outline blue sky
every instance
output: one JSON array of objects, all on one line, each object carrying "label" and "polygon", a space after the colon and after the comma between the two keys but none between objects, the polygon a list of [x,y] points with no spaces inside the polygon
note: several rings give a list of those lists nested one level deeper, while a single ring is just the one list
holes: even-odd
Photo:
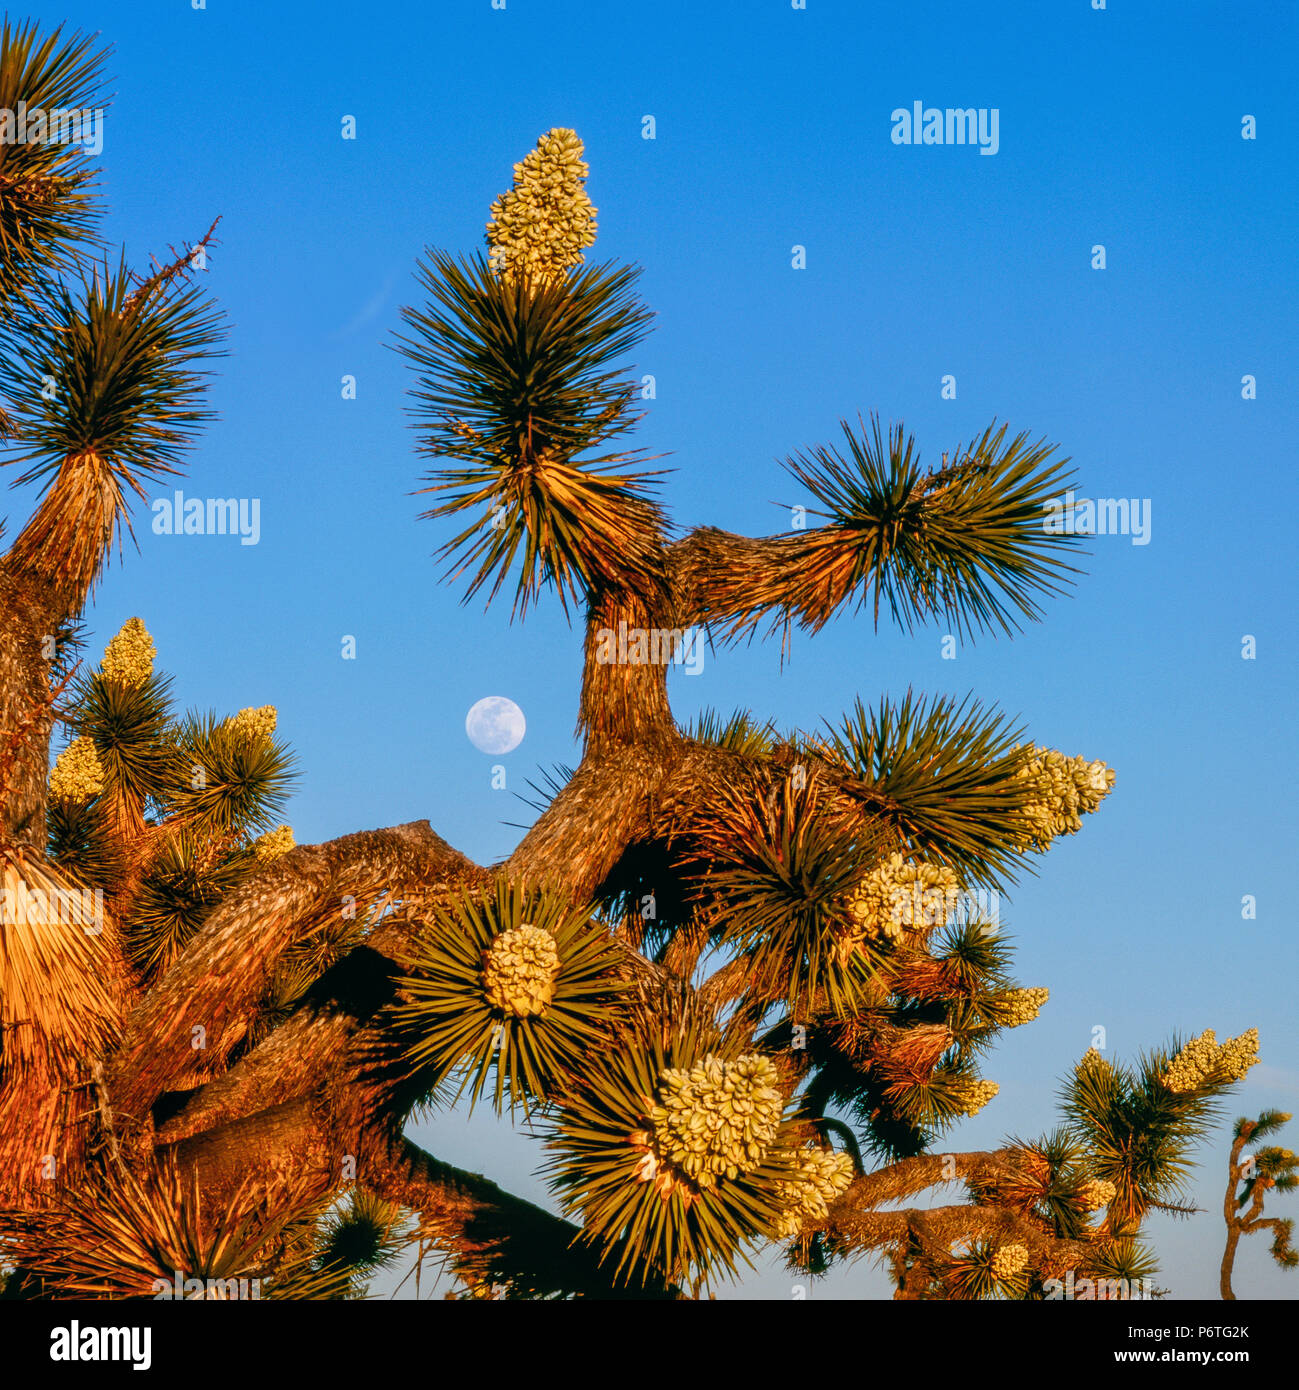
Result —
[{"label": "blue sky", "polygon": [[[103,155],[109,234],[138,264],[222,220],[208,283],[233,325],[211,398],[221,417],[191,456],[187,495],[260,498],[260,541],[153,535],[147,510],[88,614],[94,656],[129,615],[145,618],[184,704],[227,711],[273,702],[304,771],[289,817],[303,843],[419,817],[480,862],[507,855],[530,812],[513,796],[540,767],[573,761],[581,634],[550,601],[521,625],[442,584],[431,554],[451,528],[418,519],[422,468],[403,411],[407,372],[389,344],[425,245],[465,253],[479,246],[489,206],[543,130],[572,126],[585,142],[600,230],[593,258],[637,262],[658,325],[634,364],[657,381],[638,442],[676,470],[665,491],[676,521],[760,534],[782,529],[799,494],[777,460],[836,437],[841,415],[903,420],[931,462],[997,420],[1057,443],[1079,472],[1078,496],[1149,499],[1150,541],[1096,535],[1078,588],[1015,641],[984,639],[943,660],[939,627],[908,637],[847,614],[780,664],[778,643],[709,654],[702,674],[670,679],[676,714],[740,706],[804,729],[885,692],[973,693],[1022,717],[1034,739],[1114,766],[1116,792],[1004,905],[1023,982],[1053,989],[1039,1022],[1009,1034],[987,1068],[1002,1094],[947,1142],[966,1149],[1049,1128],[1058,1078],[1104,1026],[1110,1055],[1127,1058],[1180,1032],[1261,1030],[1262,1055],[1227,1114],[1299,1106],[1295,923],[1295,711],[1296,143],[1292,104],[1296,11],[1290,3],[1134,5],[866,6],[843,0],[623,4],[512,0],[356,7],[337,3],[64,4],[10,12],[99,32],[116,47]],[[1222,1141],[1196,1178],[1200,1217],[1151,1227],[1175,1296],[1214,1296],[1221,1245]],[[418,1128],[421,1143],[540,1200],[533,1143],[486,1116],[448,1116]],[[890,112],[913,104],[997,109],[999,149],[893,144]],[[498,761],[466,741],[465,710],[494,693],[517,700],[529,723],[521,748]],[[1292,1297],[1299,1289],[1252,1240],[1237,1262],[1241,1297]],[[835,1274],[812,1297],[886,1296],[887,1282],[863,1263]],[[773,1265],[723,1296],[791,1297],[791,1278]],[[494,761],[506,763],[509,790],[491,790]],[[8,502],[11,530],[29,499]]]}]

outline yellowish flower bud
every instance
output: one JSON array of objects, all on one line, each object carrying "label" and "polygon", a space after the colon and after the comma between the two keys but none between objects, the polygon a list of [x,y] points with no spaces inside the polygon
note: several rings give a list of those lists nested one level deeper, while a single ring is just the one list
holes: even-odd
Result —
[{"label": "yellowish flower bud", "polygon": [[251,849],[256,858],[264,864],[272,862],[296,847],[292,830],[288,825],[282,824],[278,828],[263,835],[252,842]]},{"label": "yellowish flower bud", "polygon": [[922,935],[947,921],[960,890],[959,880],[949,867],[908,861],[896,851],[862,878],[844,904],[846,923],[844,940],[847,947],[869,938],[879,942],[898,941],[909,931]]},{"label": "yellowish flower bud", "polygon": [[555,128],[539,138],[536,149],[514,167],[514,187],[494,202],[487,232],[490,247],[489,264],[497,274],[525,273],[542,282],[561,276],[581,262],[583,251],[595,243],[595,210],[583,186],[589,167],[581,159],[583,145],[573,130]]},{"label": "yellowish flower bud", "polygon": [[251,707],[243,709],[229,719],[229,726],[235,733],[253,741],[263,738],[268,738],[274,733],[277,722],[277,711],[275,706],[268,705],[261,707]]},{"label": "yellowish flower bud", "polygon": [[1170,1062],[1162,1077],[1163,1084],[1168,1090],[1178,1094],[1189,1093],[1213,1082],[1230,1082],[1240,1080],[1251,1066],[1258,1062],[1258,1030],[1254,1028],[1219,1045],[1214,1030],[1207,1030],[1187,1043]]},{"label": "yellowish flower bud", "polygon": [[529,923],[499,934],[485,953],[483,975],[488,1001],[494,1009],[520,1017],[543,1014],[553,998],[554,986],[561,964],[553,936],[547,931]]},{"label": "yellowish flower bud", "polygon": [[1118,1193],[1114,1183],[1102,1179],[1088,1181],[1081,1188],[1079,1194],[1083,1208],[1088,1211],[1096,1211],[1109,1205]]},{"label": "yellowish flower bud", "polygon": [[795,1179],[778,1183],[778,1190],[785,1204],[785,1208],[776,1224],[776,1236],[783,1239],[796,1235],[807,1221],[820,1222],[827,1217],[830,1203],[850,1186],[854,1173],[852,1162],[847,1154],[810,1147],[797,1151],[798,1173]]},{"label": "yellowish flower bud", "polygon": [[1009,1244],[997,1248],[992,1257],[991,1268],[993,1275],[1000,1280],[1009,1279],[1021,1272],[1028,1263],[1028,1249],[1021,1244]]},{"label": "yellowish flower bud", "polygon": [[1045,850],[1054,837],[1077,832],[1081,827],[1081,815],[1094,812],[1115,783],[1115,773],[1099,760],[1089,762],[1081,757],[1068,758],[1057,751],[1031,745],[1031,755],[1018,774],[1018,779],[1029,783],[1031,798],[1024,810],[1028,824],[1021,849]]},{"label": "yellowish flower bud", "polygon": [[983,1080],[972,1080],[964,1083],[959,1089],[959,1100],[963,1113],[969,1117],[973,1117],[991,1101],[999,1092],[999,1083]]},{"label": "yellowish flower bud", "polygon": [[108,643],[100,668],[100,677],[131,688],[144,684],[152,674],[156,648],[142,620],[136,616],[127,620],[113,639]]},{"label": "yellowish flower bud", "polygon": [[1019,1027],[1036,1019],[1042,1007],[1049,997],[1049,990],[1045,988],[1030,988],[1006,991],[997,996],[1005,1008],[1005,1027]]},{"label": "yellowish flower bud", "polygon": [[78,737],[60,754],[50,775],[49,786],[51,796],[58,801],[77,803],[89,801],[103,790],[104,771],[93,742],[89,737]]},{"label": "yellowish flower bud", "polygon": [[690,1071],[668,1068],[660,1074],[657,1092],[658,1103],[651,1112],[655,1146],[660,1162],[669,1164],[702,1189],[713,1187],[719,1177],[732,1178],[761,1164],[776,1135],[784,1107],[784,1099],[778,1087],[778,1072],[770,1059],[760,1054],[746,1054],[729,1063],[710,1053]]}]

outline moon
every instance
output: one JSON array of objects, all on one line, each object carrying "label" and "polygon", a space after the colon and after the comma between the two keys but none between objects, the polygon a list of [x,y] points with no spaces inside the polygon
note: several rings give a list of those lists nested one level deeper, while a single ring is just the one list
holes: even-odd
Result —
[{"label": "moon", "polygon": [[465,723],[467,737],[479,751],[489,754],[506,754],[517,748],[525,736],[526,722],[522,709],[512,700],[503,696],[488,696],[479,700],[469,709]]}]

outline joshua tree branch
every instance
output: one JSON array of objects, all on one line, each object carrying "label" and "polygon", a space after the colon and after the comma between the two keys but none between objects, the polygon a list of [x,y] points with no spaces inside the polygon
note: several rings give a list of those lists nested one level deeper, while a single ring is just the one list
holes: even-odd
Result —
[{"label": "joshua tree branch", "polygon": [[504,1284],[512,1296],[536,1298],[575,1297],[600,1298],[672,1298],[675,1290],[618,1286],[611,1281],[616,1259],[601,1266],[591,1247],[578,1241],[579,1228],[505,1191],[486,1178],[460,1170],[429,1155],[404,1138],[366,1166],[359,1178],[379,1195],[417,1213],[420,1233],[448,1252],[458,1275],[486,1284]]},{"label": "joshua tree branch", "polygon": [[1095,1252],[1088,1242],[1057,1238],[1039,1224],[1005,1207],[964,1205],[885,1212],[856,1210],[850,1206],[851,1189],[834,1207],[821,1229],[838,1246],[846,1251],[897,1250],[914,1243],[932,1259],[945,1257],[955,1243],[979,1239],[999,1244],[1018,1243],[1028,1249],[1030,1266],[1044,1277],[1061,1277],[1069,1269],[1085,1269]]},{"label": "joshua tree branch", "polygon": [[203,1027],[205,1044],[222,1056],[238,1040],[240,1015],[257,1005],[277,960],[296,940],[301,923],[333,905],[340,912],[354,910],[381,889],[417,889],[426,892],[448,883],[475,880],[484,872],[435,834],[426,820],[384,830],[360,832],[325,844],[299,847],[223,899],[174,965],[128,1017],[120,1046],[110,1065],[110,1085],[117,1110],[144,1115],[162,1091],[193,1066],[192,1029]]},{"label": "joshua tree branch", "polygon": [[981,1183],[1024,1179],[1018,1162],[1023,1156],[1022,1151],[1009,1147],[998,1150],[943,1154],[923,1154],[901,1160],[856,1179],[843,1195],[835,1210],[868,1210],[889,1202],[901,1200],[933,1187],[950,1182],[971,1181]]},{"label": "joshua tree branch", "polygon": [[787,627],[799,614],[800,594],[803,603],[825,611],[818,621],[804,614],[807,625],[818,629],[837,606],[850,596],[851,589],[835,583],[832,574],[814,578],[820,559],[830,553],[829,541],[843,542],[826,528],[753,539],[712,527],[698,527],[668,547],[669,567],[679,616],[685,624],[717,625],[726,640],[754,633],[764,616],[772,615],[774,628]]}]

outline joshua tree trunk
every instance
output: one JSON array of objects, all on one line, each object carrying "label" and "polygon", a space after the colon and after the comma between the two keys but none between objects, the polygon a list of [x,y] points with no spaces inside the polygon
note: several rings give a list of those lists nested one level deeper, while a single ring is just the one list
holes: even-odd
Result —
[{"label": "joshua tree trunk", "polygon": [[1231,1282],[1235,1256],[1241,1233],[1238,1225],[1232,1222],[1230,1213],[1231,1201],[1230,1196],[1227,1203],[1229,1231],[1220,1270],[1220,1295],[1224,1301],[1236,1301]]},{"label": "joshua tree trunk", "polygon": [[7,563],[0,563],[0,792],[0,837],[43,853],[46,839],[46,784],[53,713],[49,682],[51,638],[64,615],[51,610],[50,598],[32,578],[14,574]]}]

